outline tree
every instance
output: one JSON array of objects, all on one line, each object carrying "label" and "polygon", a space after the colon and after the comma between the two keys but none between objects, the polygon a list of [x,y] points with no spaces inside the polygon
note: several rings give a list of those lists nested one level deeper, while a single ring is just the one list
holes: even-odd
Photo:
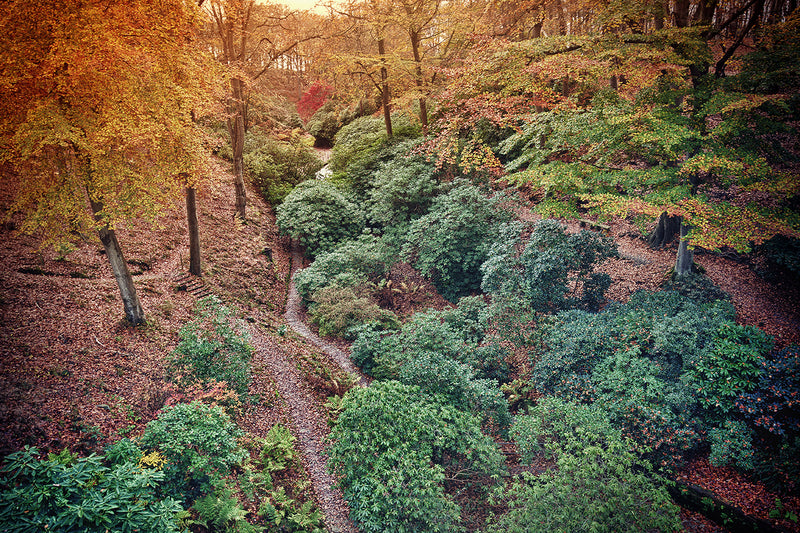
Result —
[{"label": "tree", "polygon": [[246,194],[243,171],[244,140],[248,125],[248,84],[265,75],[276,61],[289,55],[300,43],[319,37],[319,33],[312,29],[306,33],[297,34],[289,29],[293,25],[303,31],[307,29],[297,22],[298,13],[280,5],[259,4],[254,0],[210,0],[206,8],[211,18],[210,33],[215,36],[217,57],[229,68],[230,84],[230,95],[228,99],[228,110],[227,127],[231,140],[233,155],[236,213],[242,220],[246,220]]},{"label": "tree", "polygon": [[134,218],[154,219],[180,195],[186,182],[177,176],[197,177],[205,164],[206,152],[202,145],[203,136],[192,118],[192,111],[204,111],[213,80],[194,44],[194,29],[199,15],[196,4],[182,0],[146,0],[88,1],[77,4],[51,1],[37,2],[18,0],[4,3],[0,9],[5,31],[0,39],[3,61],[0,71],[0,85],[7,96],[0,103],[0,161],[14,165],[15,200],[7,216],[23,212],[22,232],[41,232],[45,245],[60,242],[74,233],[98,232],[122,296],[126,318],[135,325],[144,321],[144,314],[115,232],[116,226]]},{"label": "tree", "polygon": [[[550,216],[577,216],[589,208],[607,216],[634,215],[680,217],[681,244],[676,259],[675,273],[682,276],[692,270],[692,249],[697,246],[712,249],[731,248],[742,253],[776,234],[797,235],[797,220],[790,203],[798,193],[797,177],[780,163],[788,155],[778,138],[798,135],[791,120],[796,89],[767,91],[747,85],[747,76],[720,78],[709,75],[711,33],[707,27],[688,27],[643,35],[636,33],[544,38],[514,43],[480,43],[474,47],[474,58],[457,71],[443,93],[444,106],[438,138],[429,143],[439,154],[440,162],[491,170],[510,182],[538,190],[545,198],[538,208]],[[730,16],[747,14],[747,5]]]}]

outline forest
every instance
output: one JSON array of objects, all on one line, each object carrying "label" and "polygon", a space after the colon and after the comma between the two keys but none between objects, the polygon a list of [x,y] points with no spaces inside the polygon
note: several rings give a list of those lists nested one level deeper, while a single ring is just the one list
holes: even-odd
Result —
[{"label": "forest", "polygon": [[256,533],[261,532],[800,532],[800,14],[796,0],[322,0],[310,11],[267,0],[4,0],[0,7],[0,333],[0,531]]}]

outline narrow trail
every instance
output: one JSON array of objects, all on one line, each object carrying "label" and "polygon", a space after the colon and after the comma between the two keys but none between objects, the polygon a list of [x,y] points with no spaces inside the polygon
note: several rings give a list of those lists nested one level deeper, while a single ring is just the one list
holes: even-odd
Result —
[{"label": "narrow trail", "polygon": [[330,357],[345,371],[358,377],[358,383],[362,386],[366,386],[368,382],[361,372],[355,366],[350,359],[348,354],[336,346],[326,341],[313,333],[300,317],[300,309],[301,305],[300,298],[295,285],[295,276],[302,262],[302,255],[297,241],[293,241],[291,262],[292,268],[285,314],[286,321],[295,332],[319,348]]},{"label": "narrow trail", "polygon": [[[324,439],[329,431],[325,418],[319,411],[310,392],[305,389],[301,375],[283,348],[254,325],[249,328],[256,355],[272,373],[280,396],[284,400],[293,434],[298,438],[298,445],[303,461],[304,467],[310,478],[318,505],[324,515],[327,528],[332,533],[355,533],[359,530],[349,518],[349,510],[333,476],[328,472],[326,458],[324,454]],[[300,298],[295,286],[294,277],[303,261],[298,244],[293,243],[292,254],[292,268],[285,314],[286,321],[295,332],[319,348],[344,370],[357,376],[360,385],[366,385],[367,381],[350,360],[347,353],[313,333],[303,321],[300,312]]]},{"label": "narrow trail", "polygon": [[329,431],[325,419],[319,412],[310,393],[304,389],[301,377],[296,368],[278,345],[256,327],[250,327],[251,339],[257,355],[273,373],[280,396],[284,400],[293,433],[298,439],[299,450],[302,457],[305,470],[310,477],[317,503],[323,514],[328,531],[335,533],[354,533],[358,531],[348,516],[348,508],[339,490],[336,486],[334,477],[328,472],[326,459],[323,454],[325,437]]}]

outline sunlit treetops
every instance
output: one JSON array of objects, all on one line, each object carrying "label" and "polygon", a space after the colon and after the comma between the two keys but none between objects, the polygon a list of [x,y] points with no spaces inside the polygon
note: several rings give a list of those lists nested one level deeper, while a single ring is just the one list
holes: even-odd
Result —
[{"label": "sunlit treetops", "polygon": [[[194,119],[214,110],[214,71],[195,48],[194,33],[200,15],[195,2],[184,0],[152,1],[88,1],[78,3],[13,1],[0,7],[4,33],[0,40],[3,58],[0,67],[0,86],[6,97],[0,105],[1,160],[13,164],[18,174],[17,197],[12,210],[29,213],[22,227],[24,231],[44,230],[47,242],[60,239],[68,230],[86,231],[100,223],[113,225],[139,216],[153,220],[184,188],[201,174],[207,161],[202,134]],[[103,209],[96,221],[88,205],[89,198]]]}]

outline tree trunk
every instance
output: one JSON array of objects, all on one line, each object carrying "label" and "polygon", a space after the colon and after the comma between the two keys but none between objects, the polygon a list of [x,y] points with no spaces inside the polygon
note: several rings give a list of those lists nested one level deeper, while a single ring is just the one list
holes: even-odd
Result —
[{"label": "tree trunk", "polygon": [[386,65],[385,48],[385,41],[383,37],[378,40],[378,47],[381,63],[380,76],[381,74],[381,95],[385,125],[388,139],[393,136],[391,116],[390,99],[388,80],[388,73]]},{"label": "tree trunk", "polygon": [[186,199],[190,257],[189,262],[189,272],[196,276],[201,276],[201,257],[198,222],[196,207],[196,190],[192,187],[186,187]]},{"label": "tree trunk", "polygon": [[101,220],[100,213],[103,208],[100,202],[90,200],[91,206],[95,220],[102,224],[98,229],[99,237],[103,245],[122,298],[126,319],[134,326],[145,322],[144,312],[137,295],[133,281],[122,251],[115,234],[114,230]]},{"label": "tree trunk", "polygon": [[718,4],[718,0],[701,0],[697,10],[697,20],[700,25],[708,25],[712,24],[715,12]]},{"label": "tree trunk", "polygon": [[648,245],[654,249],[660,249],[672,243],[676,235],[680,235],[680,217],[670,216],[665,212],[660,215],[655,229],[652,234],[648,237]]},{"label": "tree trunk", "polygon": [[246,221],[246,193],[243,175],[243,148],[245,136],[245,121],[244,82],[240,79],[234,78],[230,81],[233,95],[231,106],[233,116],[228,119],[228,128],[231,139],[233,155],[233,164],[235,192],[235,206],[236,212],[242,221]]},{"label": "tree trunk", "polygon": [[686,237],[691,227],[682,220],[681,219],[680,230],[680,243],[678,249],[674,271],[676,276],[679,277],[685,276],[691,274],[693,266],[693,259],[694,255],[693,250],[689,248],[689,244]]},{"label": "tree trunk", "polygon": [[675,0],[674,5],[674,9],[673,13],[674,23],[676,27],[681,28],[688,26],[689,20],[689,14],[690,0]]},{"label": "tree trunk", "polygon": [[243,222],[246,218],[246,193],[243,175],[243,155],[244,133],[244,118],[237,113],[231,122],[229,118],[229,128],[231,135],[233,154],[233,164],[235,192],[235,204],[236,214],[240,217]]},{"label": "tree trunk", "polygon": [[419,115],[421,123],[423,136],[427,136],[428,126],[428,118],[426,100],[424,94],[424,80],[422,68],[422,59],[420,49],[421,38],[418,32],[411,30],[410,35],[411,40],[413,57],[415,62],[416,85],[421,94],[419,98]]}]

